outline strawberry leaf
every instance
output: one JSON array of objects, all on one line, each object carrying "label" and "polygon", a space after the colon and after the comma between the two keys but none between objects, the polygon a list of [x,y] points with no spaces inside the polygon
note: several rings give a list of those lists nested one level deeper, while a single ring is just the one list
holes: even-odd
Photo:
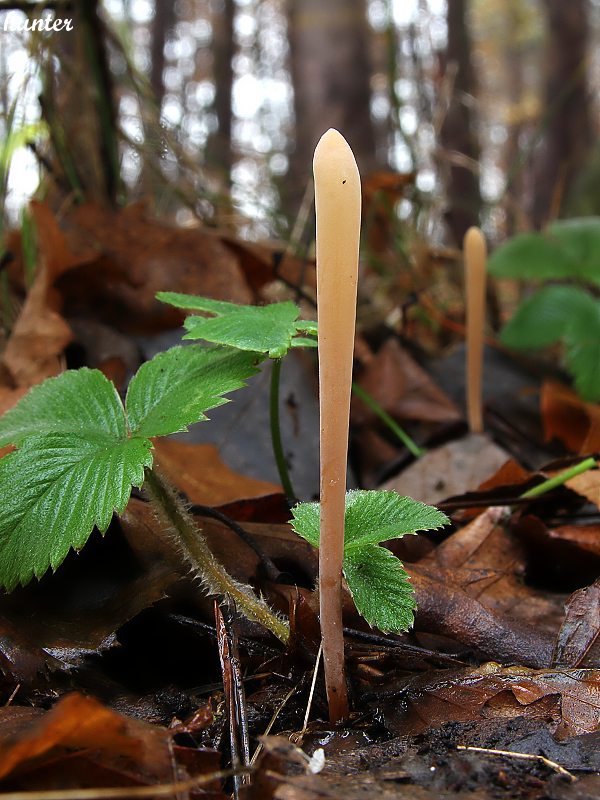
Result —
[{"label": "strawberry leaf", "polygon": [[84,436],[102,431],[108,435],[118,438],[124,437],[126,429],[122,403],[113,384],[98,370],[84,368],[77,370],[69,370],[34,387],[11,409],[0,418],[0,446],[11,443],[18,445],[28,436],[46,433],[72,433]]},{"label": "strawberry leaf", "polygon": [[566,364],[574,378],[577,391],[585,400],[594,401],[600,399],[600,302],[588,292],[578,287],[557,285],[541,288],[521,304],[512,318],[503,329],[501,337],[503,344],[514,349],[540,348],[561,340],[565,346]]},{"label": "strawberry leaf", "polygon": [[205,418],[203,412],[226,401],[221,395],[238,388],[256,371],[257,354],[224,348],[174,347],[143,365],[131,382],[127,397],[127,415],[113,385],[99,371],[86,369],[67,372],[32,389],[12,410],[0,418],[0,441],[19,445],[19,449],[0,460],[0,584],[10,589],[59,566],[71,548],[78,550],[85,544],[95,527],[105,533],[114,512],[123,512],[133,485],[142,486],[145,469],[152,467],[151,437],[171,433]]},{"label": "strawberry leaf", "polygon": [[25,585],[33,576],[40,578],[50,566],[54,569],[61,564],[71,548],[78,550],[85,544],[95,525],[102,532],[106,531],[114,511],[122,512],[129,499],[132,484],[141,487],[145,468],[152,465],[151,443],[144,439],[118,439],[102,432],[88,434],[64,433],[46,434],[27,438],[21,448],[0,460],[0,484],[3,502],[0,507],[0,584],[10,590],[20,583]]},{"label": "strawberry leaf", "polygon": [[587,310],[589,306],[598,304],[590,294],[582,289],[572,286],[552,285],[540,289],[522,302],[512,318],[502,330],[502,343],[514,349],[539,348],[547,346],[559,340],[564,336],[570,320]]},{"label": "strawberry leaf", "polygon": [[257,353],[236,351],[230,348],[208,348],[197,345],[173,347],[142,365],[132,380],[127,393],[126,405],[129,427],[134,435],[149,437],[160,436],[186,430],[189,425],[206,419],[205,411],[228,402],[222,395],[245,385],[245,379],[256,373],[256,364],[261,358]]},{"label": "strawberry leaf", "polygon": [[576,219],[559,220],[551,224],[545,231],[538,233],[523,233],[516,236],[494,251],[488,262],[489,273],[500,278],[510,278],[534,280],[560,279],[577,280],[600,285],[600,217],[589,217]]},{"label": "strawberry leaf", "polygon": [[541,280],[574,276],[575,265],[569,257],[560,247],[557,241],[547,232],[542,233],[528,232],[517,235],[496,249],[489,258],[487,267],[490,274],[500,278],[513,278],[520,279]]},{"label": "strawberry leaf", "polygon": [[[436,529],[448,523],[447,517],[437,509],[391,491],[349,491],[346,496],[344,553],[343,570],[345,578],[358,610],[370,624],[384,631],[405,631],[412,623],[415,604],[408,579],[400,561],[390,551],[377,545],[383,542],[422,530]],[[293,508],[292,528],[315,547],[319,546],[320,507],[318,503],[303,503]]]},{"label": "strawberry leaf", "polygon": [[344,576],[358,611],[370,625],[384,632],[399,632],[408,630],[413,624],[416,605],[413,591],[401,561],[385,548],[374,545],[366,545],[345,555],[343,565]]},{"label": "strawberry leaf", "polygon": [[597,299],[587,295],[588,303],[580,306],[577,313],[572,316],[567,325],[564,337],[567,365],[574,378],[575,386],[582,399],[592,402],[600,400],[600,304]]},{"label": "strawberry leaf", "polygon": [[320,504],[316,502],[299,503],[291,509],[293,517],[290,524],[295,532],[307,541],[314,547],[318,548],[320,541]]},{"label": "strawberry leaf", "polygon": [[[159,292],[156,297],[160,300],[180,308],[205,312],[212,316],[189,316],[184,323],[187,332],[185,339],[202,339],[212,343],[226,345],[242,350],[263,353],[271,358],[282,358],[292,346],[300,346],[300,341],[293,338],[300,332],[316,334],[316,322],[298,319],[299,311],[298,307],[290,301],[270,304],[265,306],[242,305],[195,296],[169,292]],[[302,336],[302,346],[314,346],[314,342]]]},{"label": "strawberry leaf", "polygon": [[345,552],[369,545],[376,544],[420,531],[436,529],[448,523],[446,515],[433,507],[408,497],[403,497],[392,491],[361,491],[348,491],[346,498],[345,525]]}]

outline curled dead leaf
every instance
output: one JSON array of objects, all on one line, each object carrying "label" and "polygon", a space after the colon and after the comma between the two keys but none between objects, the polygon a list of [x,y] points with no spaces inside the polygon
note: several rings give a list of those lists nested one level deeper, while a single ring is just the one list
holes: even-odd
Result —
[{"label": "curled dead leaf", "polygon": [[600,405],[583,401],[575,392],[563,385],[552,381],[546,381],[543,385],[541,391],[541,410],[546,440],[550,440],[555,437],[564,443],[572,452],[585,454],[600,451]]},{"label": "curled dead leaf", "polygon": [[494,663],[487,663],[474,669],[432,671],[416,678],[412,677],[407,684],[405,700],[409,709],[403,713],[389,711],[390,725],[397,735],[414,735],[430,727],[437,727],[452,721],[476,720],[482,717],[519,717],[525,715],[553,718],[555,735],[560,739],[599,730],[600,708],[600,670],[534,670],[521,667],[502,667]]}]

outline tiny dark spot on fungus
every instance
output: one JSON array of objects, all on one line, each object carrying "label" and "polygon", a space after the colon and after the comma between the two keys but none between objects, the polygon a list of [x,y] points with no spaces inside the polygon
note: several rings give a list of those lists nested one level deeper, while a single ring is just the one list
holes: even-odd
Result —
[{"label": "tiny dark spot on fungus", "polygon": [[342,182],[342,184],[345,184],[346,183],[346,179],[345,178]]}]

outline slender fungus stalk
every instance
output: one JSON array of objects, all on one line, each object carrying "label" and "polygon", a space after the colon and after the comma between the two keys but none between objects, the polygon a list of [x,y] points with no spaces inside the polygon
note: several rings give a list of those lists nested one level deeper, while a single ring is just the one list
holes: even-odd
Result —
[{"label": "slender fungus stalk", "polygon": [[320,614],[326,687],[331,721],[336,721],[348,715],[348,702],[345,678],[341,596],[347,457],[357,290],[361,202],[360,175],[352,152],[343,135],[330,128],[319,141],[314,156],[315,197],[320,413],[320,515],[319,580]]},{"label": "slender fungus stalk", "polygon": [[470,433],[483,433],[482,396],[482,377],[485,301],[487,248],[483,234],[478,227],[472,227],[465,233],[464,246],[466,301],[466,319],[467,383],[467,414]]}]

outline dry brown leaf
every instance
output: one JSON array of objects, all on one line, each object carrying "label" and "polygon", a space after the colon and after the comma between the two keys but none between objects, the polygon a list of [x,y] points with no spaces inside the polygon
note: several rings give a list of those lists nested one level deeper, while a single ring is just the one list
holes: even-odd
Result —
[{"label": "dry brown leaf", "polygon": [[480,667],[452,672],[448,671],[431,672],[419,677],[412,676],[401,701],[408,704],[408,713],[397,715],[392,724],[395,734],[414,735],[431,727],[437,727],[452,721],[466,721],[486,717],[553,716],[555,721],[555,735],[562,739],[572,736],[597,731],[600,726],[600,670],[535,670],[522,667],[502,667],[492,662]]},{"label": "dry brown leaf", "polygon": [[553,631],[549,632],[538,625],[532,625],[519,619],[494,612],[453,583],[452,572],[412,564],[405,565],[415,592],[417,607],[415,630],[442,635],[460,643],[487,657],[508,663],[520,663],[531,667],[540,668],[550,665],[557,625]]},{"label": "dry brown leaf", "polygon": [[513,530],[528,547],[530,553],[529,564],[529,574],[532,581],[542,579],[547,586],[553,579],[559,585],[565,585],[570,588],[590,584],[597,578],[600,571],[600,524],[582,525],[568,525],[549,527],[540,519],[532,514],[521,518],[515,523]]},{"label": "dry brown leaf", "polygon": [[600,509],[600,470],[589,470],[565,482],[565,486],[574,491],[578,494],[584,497]]},{"label": "dry brown leaf", "polygon": [[[1,363],[8,371],[13,382],[12,388],[29,387],[59,373],[62,369],[61,354],[72,338],[71,329],[56,308],[56,300],[52,288],[58,278],[65,273],[88,262],[92,256],[91,250],[82,247],[75,249],[71,248],[50,209],[44,204],[33,202],[31,207],[36,229],[39,261],[35,279],[28,293],[1,358]],[[3,406],[17,401],[19,394],[8,395],[4,393]]]},{"label": "dry brown leaf", "polygon": [[49,206],[43,203],[32,201],[30,209],[34,221],[38,251],[47,273],[49,284],[53,284],[60,276],[78,266],[91,261],[96,254],[91,244],[85,240],[75,243],[68,239]]},{"label": "dry brown leaf", "polygon": [[219,506],[237,501],[281,492],[281,486],[268,482],[243,476],[231,469],[220,459],[218,448],[210,444],[190,444],[172,439],[156,439],[154,445],[158,465],[167,476],[188,498],[192,502],[200,505]]},{"label": "dry brown leaf", "polygon": [[72,694],[59,701],[50,712],[33,717],[19,716],[15,719],[12,713],[0,715],[0,779],[4,779],[18,768],[21,774],[30,766],[39,767],[41,759],[53,760],[60,756],[67,757],[70,752],[88,749],[101,753],[109,763],[119,759],[128,759],[140,781],[151,783],[172,780],[172,769],[169,748],[170,733],[165,729],[123,716],[106,708],[92,698],[77,694]]},{"label": "dry brown leaf", "polygon": [[119,210],[112,210],[89,204],[77,208],[67,221],[67,235],[71,243],[89,241],[96,251],[95,262],[62,279],[59,284],[69,315],[97,317],[120,330],[147,333],[179,326],[185,314],[156,300],[155,293],[164,290],[202,295],[240,303],[251,303],[253,297],[235,254],[214,235],[199,227],[178,228],[151,218],[143,204],[135,204]]},{"label": "dry brown leaf", "polygon": [[518,462],[513,459],[509,459],[489,478],[480,483],[476,490],[483,492],[501,487],[509,487],[518,486],[525,483],[532,478],[532,474],[523,468]]},{"label": "dry brown leaf", "polygon": [[565,618],[558,635],[553,661],[555,665],[563,665],[569,667],[576,667],[584,663],[589,666],[594,666],[593,662],[589,663],[587,658],[600,636],[600,580],[596,580],[592,585],[576,591],[568,600],[565,610]]},{"label": "dry brown leaf", "polygon": [[506,577],[512,572],[523,573],[525,565],[522,548],[508,536],[504,526],[506,510],[500,507],[490,507],[468,524],[438,545],[421,563],[430,565],[435,564],[441,569],[451,570],[455,576],[460,569],[467,578],[470,572],[473,576],[473,582],[467,579],[466,583],[456,580],[471,595],[480,599],[485,592],[489,579],[482,579],[482,573],[491,572],[492,581],[496,582],[499,576]]},{"label": "dry brown leaf", "polygon": [[546,440],[550,440],[555,437],[562,441],[572,452],[585,454],[600,451],[600,405],[585,402],[574,392],[563,385],[552,381],[548,381],[543,384],[541,391],[541,410]]},{"label": "dry brown leaf", "polygon": [[[389,338],[366,366],[360,376],[359,383],[390,415],[397,419],[414,420],[429,422],[454,422],[461,419],[459,411],[441,390],[436,386],[427,373],[412,359],[395,338]],[[374,419],[374,414],[355,396],[352,402],[352,416],[354,424],[363,424]]]},{"label": "dry brown leaf", "polygon": [[419,563],[444,575],[449,583],[461,587],[466,593],[497,613],[521,619],[542,629],[556,630],[557,605],[545,599],[543,594],[525,585],[523,579],[526,569],[525,549],[507,530],[506,508],[490,507],[468,524],[441,543]]},{"label": "dry brown leaf", "polygon": [[71,329],[59,313],[49,308],[47,302],[49,285],[45,272],[40,272],[28,294],[19,316],[16,321],[2,356],[3,364],[8,368],[15,383],[20,387],[29,387],[49,377],[57,375],[62,369],[60,357],[72,337]]},{"label": "dry brown leaf", "polygon": [[316,273],[314,260],[302,260],[287,252],[284,244],[262,243],[241,239],[228,231],[217,229],[214,233],[222,242],[236,254],[240,261],[240,265],[252,290],[258,295],[262,295],[264,289],[276,279],[283,280],[288,286],[300,289],[308,289],[314,293],[316,289]]},{"label": "dry brown leaf", "polygon": [[559,542],[570,543],[582,551],[592,554],[600,557],[600,525],[595,524],[591,525],[566,525],[557,527],[549,530],[549,538],[555,542]]},{"label": "dry brown leaf", "polygon": [[388,481],[380,488],[394,490],[426,503],[435,504],[450,497],[461,494],[478,486],[487,475],[495,474],[500,466],[508,460],[508,453],[484,436],[471,434],[429,451],[397,476]]},{"label": "dry brown leaf", "polygon": [[399,443],[391,443],[379,429],[365,426],[360,431],[356,430],[353,435],[356,461],[360,466],[360,483],[365,488],[376,488],[380,482],[382,471],[388,465],[392,464],[397,460],[399,451]]},{"label": "dry brown leaf", "polygon": [[[533,483],[534,475],[521,467],[517,461],[509,459],[489,478],[484,481],[474,490],[470,490],[461,495],[452,497],[452,502],[456,504],[457,511],[453,513],[453,518],[456,523],[466,522],[478,516],[482,511],[481,506],[473,505],[474,501],[488,501],[488,508],[504,501],[516,498],[526,489],[526,484]],[[464,500],[464,507],[459,506],[460,502]]]}]

